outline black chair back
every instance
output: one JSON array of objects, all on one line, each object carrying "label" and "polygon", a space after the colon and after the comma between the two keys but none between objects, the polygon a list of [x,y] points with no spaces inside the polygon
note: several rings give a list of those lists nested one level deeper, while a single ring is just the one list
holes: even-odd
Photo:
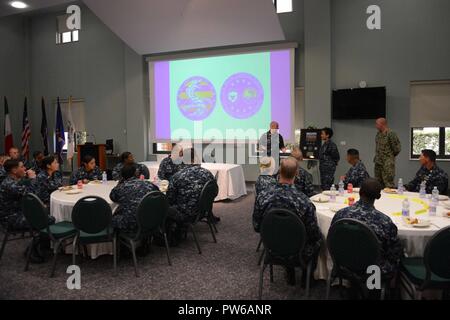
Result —
[{"label": "black chair back", "polygon": [[266,252],[271,255],[279,257],[290,257],[300,254],[304,247],[307,239],[305,226],[299,217],[291,211],[284,209],[272,209],[266,213],[261,226],[261,236]]},{"label": "black chair back", "polygon": [[47,209],[40,199],[35,195],[30,193],[23,196],[22,201],[22,210],[23,214],[31,228],[38,231],[48,228],[48,220],[49,222],[48,216],[49,214]]},{"label": "black chair back", "polygon": [[447,228],[442,229],[433,236],[428,243],[425,249],[424,257],[424,261],[427,271],[427,280],[431,280],[431,272],[440,277],[446,279],[450,279],[450,227],[445,227]]},{"label": "black chair back", "polygon": [[199,202],[199,218],[203,218],[212,212],[214,201],[218,194],[218,186],[216,181],[214,180],[215,181],[210,181],[204,186],[200,195]]},{"label": "black chair back", "polygon": [[72,222],[77,230],[90,234],[97,234],[107,229],[109,234],[112,218],[112,211],[110,206],[103,198],[92,196],[81,198],[74,206],[72,213]]},{"label": "black chair back", "polygon": [[376,235],[366,224],[354,219],[342,219],[332,225],[328,233],[327,242],[328,249],[334,263],[335,267],[342,268],[353,273],[360,275],[366,274],[367,268],[372,265],[379,265],[381,253],[381,247]]},{"label": "black chair back", "polygon": [[166,196],[162,193],[158,191],[153,191],[148,194],[143,198],[138,207],[137,211],[138,233],[137,237],[148,234],[160,229],[162,226],[163,228],[168,214],[169,206]]}]

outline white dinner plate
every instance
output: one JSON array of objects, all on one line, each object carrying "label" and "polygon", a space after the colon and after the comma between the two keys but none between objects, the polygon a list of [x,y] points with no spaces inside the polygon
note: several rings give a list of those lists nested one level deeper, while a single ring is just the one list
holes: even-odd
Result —
[{"label": "white dinner plate", "polygon": [[65,192],[65,194],[70,195],[72,195],[81,194],[83,191],[79,189],[74,189],[76,190],[72,190]]},{"label": "white dinner plate", "polygon": [[330,200],[331,199],[327,196],[319,195],[312,197],[312,201],[318,203],[328,203]]},{"label": "white dinner plate", "polygon": [[449,199],[449,197],[445,195],[439,195],[439,201],[448,201]]},{"label": "white dinner plate", "polygon": [[447,202],[443,202],[442,205],[443,207],[450,210],[450,201],[445,201]]}]

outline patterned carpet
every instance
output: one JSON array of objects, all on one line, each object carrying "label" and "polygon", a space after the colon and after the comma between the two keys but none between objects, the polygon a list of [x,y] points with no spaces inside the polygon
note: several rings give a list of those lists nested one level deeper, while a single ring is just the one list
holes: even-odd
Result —
[{"label": "patterned carpet", "polygon": [[[23,253],[29,240],[8,243],[3,258],[0,263],[0,299],[85,299],[89,300],[102,299],[161,299],[165,300],[242,299],[257,299],[259,272],[257,264],[258,255],[255,251],[259,239],[253,230],[251,220],[254,198],[252,194],[232,202],[223,202],[215,204],[214,211],[216,215],[221,217],[217,244],[213,243],[212,238],[207,225],[197,225],[197,233],[204,254],[198,255],[191,235],[179,247],[171,248],[173,266],[168,266],[164,248],[155,246],[150,254],[145,257],[138,257],[140,278],[135,278],[131,257],[123,257],[118,264],[118,276],[114,278],[112,266],[112,256],[103,256],[96,260],[85,260],[81,262],[82,279],[81,290],[69,291],[66,286],[68,275],[64,272],[71,261],[69,256],[61,256],[58,263],[56,277],[52,279],[48,278],[50,263],[39,265],[33,264],[27,273],[23,272],[24,262]],[[285,281],[283,269],[275,267],[275,282],[270,285],[268,269],[266,273],[263,299],[305,299],[304,290],[298,286],[288,286]],[[313,282],[309,299],[323,299],[325,295],[325,282]],[[333,288],[331,297],[336,299],[341,296]]]}]

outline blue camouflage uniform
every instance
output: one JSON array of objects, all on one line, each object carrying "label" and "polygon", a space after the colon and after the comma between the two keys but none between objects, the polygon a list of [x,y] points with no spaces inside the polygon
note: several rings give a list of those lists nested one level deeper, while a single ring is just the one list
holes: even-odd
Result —
[{"label": "blue camouflage uniform", "polygon": [[340,159],[339,151],[336,144],[333,141],[329,140],[323,143],[319,152],[319,161],[320,159],[319,167],[321,178],[321,188],[324,190],[329,190],[334,182],[336,168]]},{"label": "blue camouflage uniform", "polygon": [[260,175],[257,180],[255,186],[256,195],[258,195],[263,191],[268,189],[276,185],[277,181],[277,177],[273,175]]},{"label": "blue camouflage uniform", "polygon": [[173,176],[184,168],[184,166],[182,163],[178,164],[174,162],[171,156],[165,158],[160,164],[158,172],[158,178],[161,180],[171,180]]},{"label": "blue camouflage uniform", "polygon": [[[150,174],[148,169],[145,165],[136,163],[136,176],[139,177],[142,175],[144,175],[145,179],[150,179]],[[124,166],[124,163],[118,163],[113,170],[112,174],[113,180],[120,180],[122,179],[121,172]]]},{"label": "blue camouflage uniform", "polygon": [[77,171],[73,173],[70,180],[70,184],[75,186],[78,182],[78,181],[86,179],[90,181],[97,180],[102,180],[102,173],[99,167],[95,167],[92,171],[88,172],[86,170],[84,166],[81,166]]},{"label": "blue camouflage uniform", "polygon": [[34,159],[30,162],[30,163],[29,167],[27,167],[28,169],[33,170],[36,174],[37,176],[42,170],[38,162]]},{"label": "blue camouflage uniform", "polygon": [[351,206],[343,209],[337,212],[332,221],[333,224],[342,219],[346,219],[348,218],[355,219],[364,223],[373,230],[381,244],[381,256],[380,267],[383,274],[388,274],[396,271],[398,266],[399,261],[403,253],[403,249],[400,241],[397,235],[397,228],[390,217],[375,209],[374,205],[366,203],[361,200]]},{"label": "blue camouflage uniform", "polygon": [[63,180],[60,172],[56,172],[50,177],[46,170],[42,170],[37,176],[36,178],[34,192],[46,206],[50,206],[50,194],[62,187],[63,185]]},{"label": "blue camouflage uniform", "polygon": [[365,166],[362,161],[358,161],[355,165],[350,168],[347,173],[344,180],[345,188],[351,183],[354,187],[360,188],[363,182],[370,177],[368,172],[367,171]]},{"label": "blue camouflage uniform", "polygon": [[301,167],[299,167],[299,171],[296,177],[295,178],[294,185],[309,198],[315,195],[316,193],[314,190],[313,182],[313,178],[311,174],[308,171]]},{"label": "blue camouflage uniform", "polygon": [[198,200],[203,189],[206,184],[211,181],[215,181],[215,179],[211,172],[203,168],[199,165],[185,165],[187,166],[173,176],[167,192],[167,196],[170,204],[175,210],[171,210],[169,216],[177,222],[194,221],[198,213]]},{"label": "blue camouflage uniform", "polygon": [[424,181],[426,182],[426,192],[431,193],[435,186],[439,190],[440,194],[446,194],[448,187],[448,176],[446,172],[440,168],[435,164],[431,170],[428,170],[426,167],[422,166],[416,174],[415,178],[405,186],[406,190],[413,192],[419,192],[421,183]]},{"label": "blue camouflage uniform", "polygon": [[7,177],[7,173],[3,166],[0,165],[0,184],[1,184],[3,180]]},{"label": "blue camouflage uniform", "polygon": [[155,191],[159,191],[159,188],[150,182],[146,181],[142,181],[135,177],[133,177],[118,184],[110,193],[110,199],[114,202],[119,204],[119,205],[112,219],[112,224],[114,228],[126,232],[137,232],[137,227],[136,211],[140,203],[148,193]]},{"label": "blue camouflage uniform", "polygon": [[307,241],[303,251],[302,256],[305,262],[310,261],[319,251],[322,241],[322,236],[318,224],[316,214],[316,208],[307,196],[298,190],[294,185],[290,185],[277,183],[276,185],[269,189],[263,190],[257,197],[255,204],[253,215],[253,224],[255,231],[259,233],[264,216],[270,209],[275,208],[287,209],[298,215],[306,227],[307,237]]},{"label": "blue camouflage uniform", "polygon": [[[22,212],[22,197],[28,193],[33,193],[35,188],[35,181],[25,178],[17,180],[9,176],[7,176],[1,184],[0,187],[0,223],[5,227],[15,230],[21,230],[28,229],[29,226]],[[49,217],[49,223],[53,224],[56,220],[52,217]]]}]

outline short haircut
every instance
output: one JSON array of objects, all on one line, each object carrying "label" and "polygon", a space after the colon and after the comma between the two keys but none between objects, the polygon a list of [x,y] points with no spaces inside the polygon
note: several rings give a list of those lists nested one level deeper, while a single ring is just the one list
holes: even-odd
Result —
[{"label": "short haircut", "polygon": [[356,157],[360,157],[358,156],[360,155],[358,150],[356,149],[350,149],[347,151],[347,155]]},{"label": "short haircut", "polygon": [[291,155],[293,157],[298,160],[302,160],[303,158],[303,154],[299,147],[295,147],[292,152]]},{"label": "short haircut", "polygon": [[17,160],[6,160],[4,164],[4,168],[7,173],[11,173],[12,170],[19,167],[21,162]]},{"label": "short haircut", "polygon": [[134,164],[127,164],[122,168],[121,173],[122,178],[126,180],[136,176],[137,166]]},{"label": "short haircut", "polygon": [[281,177],[289,180],[294,179],[298,172],[298,167],[299,165],[297,159],[293,158],[294,157],[290,157],[286,159],[285,159],[281,162],[280,173]]},{"label": "short haircut", "polygon": [[90,155],[87,155],[83,157],[82,163],[86,165],[90,162],[95,159],[94,157]]},{"label": "short haircut", "polygon": [[124,152],[123,154],[122,152],[120,159],[122,163],[124,163],[132,153],[130,152]]},{"label": "short haircut", "polygon": [[332,129],[327,127],[326,127],[321,130],[324,132],[325,132],[325,134],[329,136],[330,140],[333,137],[334,133]]},{"label": "short haircut", "polygon": [[360,192],[360,196],[365,197],[371,200],[379,199],[381,195],[382,186],[379,181],[373,178],[369,178],[362,182]]},{"label": "short haircut", "polygon": [[431,161],[434,162],[436,162],[437,156],[435,151],[428,149],[424,149],[426,150],[422,150],[422,152],[423,156],[427,158]]},{"label": "short haircut", "polygon": [[48,156],[44,158],[41,162],[41,169],[46,170],[48,165],[50,165],[56,160],[55,156]]},{"label": "short haircut", "polygon": [[38,156],[43,155],[43,152],[41,151],[37,151],[33,152],[33,157],[35,160]]}]

